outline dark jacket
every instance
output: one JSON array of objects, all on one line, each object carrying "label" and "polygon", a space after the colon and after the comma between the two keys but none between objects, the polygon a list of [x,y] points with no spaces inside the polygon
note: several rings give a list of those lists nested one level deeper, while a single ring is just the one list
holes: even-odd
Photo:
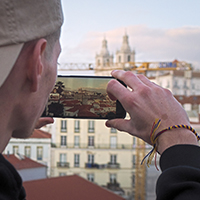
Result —
[{"label": "dark jacket", "polygon": [[162,172],[157,182],[156,195],[157,193],[157,200],[199,200],[200,198],[200,147],[192,145],[178,145],[171,147],[162,153],[160,161],[160,165]]},{"label": "dark jacket", "polygon": [[14,167],[4,158],[2,154],[0,154],[0,200],[25,200],[26,198],[25,190],[24,189],[22,185],[22,180],[20,176]]}]

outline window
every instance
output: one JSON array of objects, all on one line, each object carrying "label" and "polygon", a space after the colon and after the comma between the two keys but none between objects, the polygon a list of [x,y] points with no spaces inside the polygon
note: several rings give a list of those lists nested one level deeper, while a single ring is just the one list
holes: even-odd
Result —
[{"label": "window", "polygon": [[117,146],[117,137],[115,136],[111,136],[110,139],[110,148],[116,148]]},{"label": "window", "polygon": [[88,163],[93,164],[94,162],[94,155],[92,154],[88,154]]},{"label": "window", "polygon": [[19,147],[17,146],[13,146],[13,154],[18,154],[19,152]]},{"label": "window", "polygon": [[132,160],[133,168],[137,167],[136,166],[136,155],[133,155]]},{"label": "window", "polygon": [[29,146],[25,146],[24,152],[25,150],[24,155],[29,158],[31,157],[31,147]]},{"label": "window", "polygon": [[87,180],[89,181],[94,182],[94,174],[90,173],[88,174],[87,175]]},{"label": "window", "polygon": [[135,174],[133,174],[132,177],[132,187],[135,187]]},{"label": "window", "polygon": [[67,132],[67,120],[61,120],[61,132]]},{"label": "window", "polygon": [[94,121],[88,121],[88,132],[90,133],[94,133],[95,129],[94,128]]},{"label": "window", "polygon": [[60,153],[60,162],[62,163],[66,163],[67,159],[67,157],[66,153]]},{"label": "window", "polygon": [[67,163],[67,154],[65,153],[61,153],[59,154],[60,158],[59,156],[59,162],[57,162],[57,167],[66,167],[64,168],[69,167],[69,163]]},{"label": "window", "polygon": [[174,80],[174,88],[179,88],[178,85],[178,80]]},{"label": "window", "polygon": [[94,136],[88,136],[88,146],[90,147],[94,147]]},{"label": "window", "polygon": [[127,60],[129,63],[131,60],[131,59],[130,55],[128,55]]},{"label": "window", "polygon": [[136,137],[133,137],[133,148],[136,147],[137,144]]},{"label": "window", "polygon": [[168,79],[167,82],[166,88],[170,88],[170,81]]},{"label": "window", "polygon": [[110,163],[112,164],[116,164],[117,162],[117,155],[112,154],[110,157]]},{"label": "window", "polygon": [[198,112],[199,105],[197,104],[192,104],[192,110],[197,110]]},{"label": "window", "polygon": [[118,58],[119,64],[121,61],[121,56],[119,56]]},{"label": "window", "polygon": [[61,172],[60,171],[59,176],[66,176],[66,173],[65,172]]},{"label": "window", "polygon": [[110,131],[112,133],[117,133],[117,129],[113,128],[111,128]]},{"label": "window", "polygon": [[75,133],[79,133],[80,131],[80,121],[79,120],[75,120],[74,123],[74,131]]},{"label": "window", "polygon": [[63,136],[62,134],[61,139],[61,146],[66,146],[67,144],[67,136]]},{"label": "window", "polygon": [[74,154],[74,167],[79,167],[80,163],[80,155],[78,154]]},{"label": "window", "polygon": [[75,147],[79,147],[79,145],[80,137],[78,136],[74,136],[74,145]]},{"label": "window", "polygon": [[184,84],[183,87],[184,89],[188,89],[187,86],[187,82],[188,81],[184,80]]},{"label": "window", "polygon": [[42,160],[43,158],[43,147],[37,147],[37,160]]},{"label": "window", "polygon": [[110,174],[110,183],[116,183],[116,174]]}]

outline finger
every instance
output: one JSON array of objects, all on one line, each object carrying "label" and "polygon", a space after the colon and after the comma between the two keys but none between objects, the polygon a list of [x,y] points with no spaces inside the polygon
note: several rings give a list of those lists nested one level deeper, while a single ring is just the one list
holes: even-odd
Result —
[{"label": "finger", "polygon": [[124,82],[127,86],[133,90],[135,90],[141,86],[142,83],[142,85],[144,84],[134,73],[130,71],[126,72],[121,70],[115,70],[112,73],[111,72],[112,76]]},{"label": "finger", "polygon": [[39,119],[36,124],[35,127],[35,129],[38,129],[48,124],[50,124],[54,122],[54,119],[50,117],[43,117],[39,118]]},{"label": "finger", "polygon": [[128,119],[111,119],[113,120],[108,120],[105,125],[110,128],[111,127],[117,129],[117,130],[126,132],[133,136],[135,136],[142,139],[148,143],[151,144],[151,141],[149,135],[146,134],[146,130],[144,134],[144,131],[138,131],[132,123],[131,119],[127,120]]},{"label": "finger", "polygon": [[135,133],[134,128],[135,127],[131,126],[131,120],[125,119],[114,119],[106,121],[106,126],[110,128],[111,127],[117,129],[117,130],[126,132],[132,135],[136,135],[133,133]]},{"label": "finger", "polygon": [[145,76],[141,74],[137,74],[137,77],[146,85],[150,87],[156,87],[154,86],[161,87],[159,86],[153,82],[151,81]]},{"label": "finger", "polygon": [[124,96],[126,96],[131,92],[118,81],[113,79],[114,80],[109,81],[108,85],[107,86],[106,90],[110,98],[114,100],[117,99],[122,103],[122,102],[124,98]]},{"label": "finger", "polygon": [[130,120],[122,119],[113,119],[111,120],[106,121],[106,126],[110,128],[111,127],[116,129],[120,131],[122,131],[129,132],[127,131],[130,123]]}]

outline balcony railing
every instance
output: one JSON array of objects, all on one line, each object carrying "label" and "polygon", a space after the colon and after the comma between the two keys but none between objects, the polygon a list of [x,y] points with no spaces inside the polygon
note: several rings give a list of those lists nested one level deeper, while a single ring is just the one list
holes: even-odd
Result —
[{"label": "balcony railing", "polygon": [[69,162],[57,162],[57,167],[68,168],[69,168]]},{"label": "balcony railing", "polygon": [[107,184],[107,188],[111,189],[112,188],[120,187],[120,184],[117,182],[111,182],[113,183],[110,182],[108,183]]},{"label": "balcony railing", "polygon": [[120,168],[120,164],[118,163],[113,163],[109,162],[107,165],[107,168],[112,169],[119,169]]},{"label": "balcony railing", "polygon": [[62,148],[71,149],[75,148],[78,149],[76,148],[85,149],[89,148],[98,149],[113,149],[111,150],[120,149],[130,149],[128,150],[135,149],[148,149],[149,147],[144,145],[136,146],[138,145],[126,144],[118,144],[114,145],[108,144],[95,144],[92,146],[85,143],[80,143],[79,146],[77,144],[67,143],[67,145],[65,146],[62,145],[57,143],[58,144],[53,143],[51,146],[53,147],[51,148],[60,148],[64,149]]},{"label": "balcony railing", "polygon": [[85,168],[99,168],[99,165],[95,163],[85,163]]}]

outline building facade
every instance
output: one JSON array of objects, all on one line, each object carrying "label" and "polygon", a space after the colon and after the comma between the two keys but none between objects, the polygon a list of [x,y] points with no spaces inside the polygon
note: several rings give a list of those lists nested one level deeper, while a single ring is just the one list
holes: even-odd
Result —
[{"label": "building facade", "polygon": [[169,71],[161,74],[160,70],[156,72],[158,73],[154,75],[156,76],[150,77],[150,80],[163,87],[168,89],[175,95],[189,96],[200,95],[200,72],[198,71],[194,71],[190,70],[186,71],[182,70],[178,70],[174,71]]},{"label": "building facade", "polygon": [[116,52],[115,59],[113,55],[110,55],[107,45],[107,41],[105,38],[102,42],[102,47],[100,53],[101,54],[96,54],[95,61],[96,65],[96,69],[99,68],[111,67],[114,65],[117,67],[121,67],[125,65],[126,63],[131,62],[135,62],[135,51],[133,50],[131,50],[131,48],[129,44],[128,36],[125,32],[125,34],[123,37],[123,41],[120,50],[117,50]]},{"label": "building facade", "polygon": [[52,132],[52,148],[51,153],[52,157],[51,161],[51,177],[58,176],[77,174],[84,178],[101,186],[108,186],[117,184],[123,189],[126,196],[130,196],[134,194],[134,176],[136,168],[136,151],[138,140],[126,133],[119,132],[115,129],[107,128],[105,125],[105,120],[92,120],[60,119],[57,118],[52,126],[52,130],[56,128],[56,132]]},{"label": "building facade", "polygon": [[4,154],[18,154],[26,156],[26,157],[38,162],[42,164],[47,166],[47,175],[50,176],[51,160],[51,134],[48,133],[41,130],[35,130],[30,138],[27,139],[23,139],[11,138],[10,142],[9,142],[4,151]]}]

